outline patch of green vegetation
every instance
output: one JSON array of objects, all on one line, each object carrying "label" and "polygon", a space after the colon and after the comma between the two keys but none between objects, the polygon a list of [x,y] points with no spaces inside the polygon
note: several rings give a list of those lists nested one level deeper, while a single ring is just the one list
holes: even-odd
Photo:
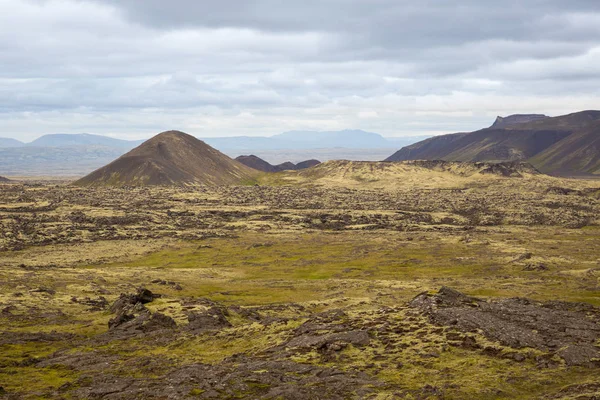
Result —
[{"label": "patch of green vegetation", "polygon": [[206,390],[195,388],[197,389],[192,389],[189,393],[190,396],[198,396],[202,395],[205,391]]},{"label": "patch of green vegetation", "polygon": [[[77,372],[62,366],[56,366],[41,368],[33,366],[29,367],[6,367],[0,369],[0,381],[5,390],[9,393],[18,393],[23,395],[23,398],[35,398],[39,393],[43,393],[54,390],[68,383],[75,382],[79,375]],[[49,396],[41,395],[43,399]],[[29,392],[29,396],[23,394]]]}]

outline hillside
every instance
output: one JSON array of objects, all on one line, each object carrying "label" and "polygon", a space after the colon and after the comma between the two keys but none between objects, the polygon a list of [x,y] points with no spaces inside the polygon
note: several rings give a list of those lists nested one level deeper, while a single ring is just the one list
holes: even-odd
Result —
[{"label": "hillside", "polygon": [[9,179],[2,176],[0,176],[0,183],[4,183],[9,182],[11,181]]},{"label": "hillside", "polygon": [[310,160],[303,161],[296,164],[288,161],[277,165],[273,165],[258,157],[254,155],[247,156],[238,156],[235,160],[249,167],[259,171],[272,173],[290,170],[300,170],[308,168],[320,164],[320,161],[314,159]]},{"label": "hillside", "polygon": [[0,148],[7,148],[20,147],[25,145],[24,143],[12,138],[0,138]]},{"label": "hillside", "polygon": [[433,161],[422,160],[398,162],[372,162],[339,160],[325,162],[312,168],[300,171],[288,171],[277,175],[262,177],[261,183],[270,184],[320,185],[326,187],[341,187],[352,188],[394,190],[402,188],[463,188],[472,184],[483,183],[496,179],[515,178],[527,178],[539,175],[539,171],[529,164],[517,162],[493,163],[454,162],[437,160]]},{"label": "hillside", "polygon": [[574,133],[568,137],[543,151],[531,159],[532,163],[542,170],[548,171],[548,173],[560,175],[567,175],[577,173],[600,175],[600,121],[597,121],[584,130]]},{"label": "hillside", "polygon": [[440,136],[428,139],[403,148],[386,159],[386,161],[427,160],[438,160],[472,162],[487,162],[526,161],[531,163],[542,172],[556,174],[600,174],[600,152],[598,148],[598,141],[600,137],[600,111],[585,111],[558,117],[528,116],[517,115],[498,120],[492,127],[469,133],[459,133]]},{"label": "hillside", "polygon": [[120,186],[183,185],[194,184],[221,185],[236,184],[251,178],[255,175],[255,171],[230,158],[190,135],[177,131],[169,131],[159,134],[106,166],[75,182],[78,186]]}]

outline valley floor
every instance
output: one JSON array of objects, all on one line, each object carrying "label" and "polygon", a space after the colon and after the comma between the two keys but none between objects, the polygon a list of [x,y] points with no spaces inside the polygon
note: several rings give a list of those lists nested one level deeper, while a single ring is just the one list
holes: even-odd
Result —
[{"label": "valley floor", "polygon": [[83,189],[51,184],[11,184],[0,187],[0,396],[10,399],[63,398],[131,399],[138,398],[430,399],[588,399],[600,396],[600,187],[592,182],[532,178],[491,180],[443,190],[408,188],[389,191],[332,187],[253,186],[212,189]]}]

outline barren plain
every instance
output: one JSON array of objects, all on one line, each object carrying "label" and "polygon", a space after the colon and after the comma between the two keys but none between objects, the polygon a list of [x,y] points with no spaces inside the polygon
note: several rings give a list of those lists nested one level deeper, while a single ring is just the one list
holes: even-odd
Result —
[{"label": "barren plain", "polygon": [[373,163],[322,164],[318,169],[261,176],[244,186],[201,187],[83,188],[54,180],[0,183],[0,396],[9,399],[173,399],[177,398],[336,399],[592,399],[600,397],[600,181],[555,178],[520,169],[514,176],[458,165],[384,165]]}]

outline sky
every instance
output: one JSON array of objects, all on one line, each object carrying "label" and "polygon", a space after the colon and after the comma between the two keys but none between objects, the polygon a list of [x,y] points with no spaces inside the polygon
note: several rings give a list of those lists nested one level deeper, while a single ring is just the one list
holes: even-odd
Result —
[{"label": "sky", "polygon": [[301,1],[253,0],[0,0],[0,136],[28,141],[47,133],[93,133],[138,140],[168,129],[179,129],[201,137],[250,135],[267,136],[290,130],[326,130],[361,129],[389,136],[418,136],[474,130],[491,124],[497,115],[524,113],[564,114],[587,109],[600,109],[600,2],[596,0],[418,0],[305,0]]}]

